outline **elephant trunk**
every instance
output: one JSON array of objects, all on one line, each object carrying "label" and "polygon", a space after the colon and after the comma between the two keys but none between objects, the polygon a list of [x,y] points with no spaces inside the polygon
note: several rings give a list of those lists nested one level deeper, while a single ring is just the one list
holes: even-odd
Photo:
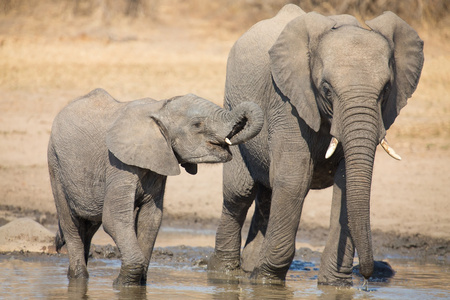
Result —
[{"label": "elephant trunk", "polygon": [[359,257],[361,274],[367,279],[372,275],[373,269],[373,258],[372,243],[370,221],[370,197],[372,176],[376,147],[378,143],[379,127],[379,119],[377,111],[377,106],[365,107],[360,106],[345,110],[347,116],[343,116],[343,130],[342,141],[345,157],[348,224],[351,236]]},{"label": "elephant trunk", "polygon": [[229,126],[225,126],[224,130],[224,137],[226,141],[229,145],[239,144],[247,141],[255,136],[259,133],[262,128],[264,121],[264,117],[263,113],[261,109],[256,103],[250,102],[243,102],[230,111],[226,112],[225,117]]}]

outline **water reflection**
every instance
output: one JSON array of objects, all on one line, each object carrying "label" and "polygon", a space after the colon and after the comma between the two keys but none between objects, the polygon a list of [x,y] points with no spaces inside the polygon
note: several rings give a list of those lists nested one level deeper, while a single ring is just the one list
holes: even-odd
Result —
[{"label": "water reflection", "polygon": [[68,291],[67,293],[68,299],[74,300],[77,299],[90,299],[87,295],[88,289],[88,280],[86,279],[73,279],[69,281],[68,287]]},{"label": "water reflection", "polygon": [[353,288],[337,288],[333,286],[330,286],[318,285],[317,288],[320,293],[319,294],[317,298],[317,299],[330,300],[350,300],[355,298],[356,290]]},{"label": "water reflection", "polygon": [[217,300],[228,299],[272,299],[294,299],[294,290],[284,284],[282,285],[270,285],[256,284],[249,279],[247,274],[231,275],[210,271],[207,275],[208,284],[218,288],[212,298]]},{"label": "water reflection", "polygon": [[117,298],[121,300],[136,299],[136,300],[147,299],[147,286],[134,286],[132,287],[122,287],[118,289]]},{"label": "water reflection", "polygon": [[68,280],[66,276],[68,261],[66,257],[50,256],[41,256],[27,257],[23,255],[13,256],[0,254],[0,298],[9,299],[106,299],[237,299],[241,300],[252,299],[334,299],[338,300],[357,299],[450,299],[450,265],[446,263],[437,264],[414,262],[407,259],[390,261],[397,273],[389,282],[370,282],[368,292],[360,290],[363,281],[354,276],[354,288],[340,288],[329,286],[317,286],[318,266],[314,264],[297,262],[297,266],[290,270],[285,284],[272,286],[252,283],[246,274],[227,275],[215,272],[208,272],[202,263],[198,264],[199,258],[208,256],[210,250],[179,248],[181,249],[169,249],[173,255],[171,259],[163,256],[152,262],[149,269],[147,285],[142,287],[128,287],[117,289],[113,288],[112,283],[120,268],[120,260],[93,259],[88,266],[90,274],[89,280]]},{"label": "water reflection", "polygon": [[[67,299],[71,299],[75,300],[78,299],[97,299],[97,296],[91,296],[89,290],[89,279],[71,279],[68,284],[67,293]],[[132,286],[134,287],[105,288],[106,291],[111,291],[114,295],[116,299],[125,300],[130,299],[134,299],[138,300],[143,299],[147,299],[147,286]]]}]

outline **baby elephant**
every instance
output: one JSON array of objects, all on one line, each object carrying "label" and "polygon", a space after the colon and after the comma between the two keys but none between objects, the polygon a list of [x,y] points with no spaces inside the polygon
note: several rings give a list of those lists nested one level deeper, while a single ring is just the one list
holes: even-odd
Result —
[{"label": "baby elephant", "polygon": [[105,90],[97,89],[87,95],[73,101],[58,114],[53,123],[48,150],[48,162],[51,183],[59,220],[59,230],[56,236],[57,251],[66,243],[69,255],[68,278],[88,278],[87,264],[91,239],[102,223],[106,232],[113,238],[122,256],[122,266],[114,285],[141,285],[146,283],[146,275],[154,244],[162,220],[163,198],[167,176],[180,174],[179,163],[190,174],[197,173],[197,163],[223,163],[232,159],[228,145],[243,143],[258,134],[263,124],[263,113],[257,104],[246,102],[229,111],[197,96],[191,94],[157,102],[149,98],[127,102],[120,102],[114,99]]}]

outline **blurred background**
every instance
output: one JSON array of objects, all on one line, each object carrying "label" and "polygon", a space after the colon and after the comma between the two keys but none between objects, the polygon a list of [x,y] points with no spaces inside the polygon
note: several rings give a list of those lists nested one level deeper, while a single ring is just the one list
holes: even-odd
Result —
[{"label": "blurred background", "polygon": [[[303,0],[299,1],[229,0],[202,1],[195,0],[0,0],[0,218],[7,220],[18,214],[38,212],[42,224],[55,213],[46,166],[46,149],[52,121],[60,109],[73,99],[99,87],[106,89],[116,100],[127,101],[147,97],[162,99],[183,94],[194,93],[222,105],[227,55],[235,40],[259,20],[272,17],[287,3],[298,4],[305,12],[316,11],[325,15],[352,14],[362,22],[373,18],[388,10],[393,11],[415,28],[425,43],[425,63],[418,89],[388,134],[391,144],[404,158],[403,163],[392,162],[380,154],[381,161],[376,165],[373,188],[373,220],[375,228],[390,230],[397,227],[405,231],[447,236],[450,231],[449,207],[450,163],[450,0]],[[197,176],[183,175],[169,179],[165,204],[165,216],[184,218],[195,221],[205,219],[216,220],[221,214],[221,166],[202,166]],[[303,221],[327,227],[330,195],[331,189],[308,196],[316,199],[306,202]],[[387,190],[395,201],[391,201],[381,194]],[[390,171],[384,173],[378,170],[385,167]]]}]

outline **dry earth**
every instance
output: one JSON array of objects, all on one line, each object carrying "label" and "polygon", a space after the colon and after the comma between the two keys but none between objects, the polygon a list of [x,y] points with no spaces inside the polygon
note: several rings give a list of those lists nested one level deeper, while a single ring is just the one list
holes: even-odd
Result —
[{"label": "dry earth", "polygon": [[[0,16],[0,225],[23,216],[30,216],[52,230],[55,230],[55,212],[46,165],[46,149],[52,121],[60,109],[73,99],[99,87],[103,88],[119,100],[126,101],[146,97],[161,99],[188,93],[194,93],[218,103],[222,103],[227,54],[233,43],[246,28],[240,28],[230,32],[219,27],[209,28],[197,20],[171,22],[133,22],[127,19],[108,23],[92,18],[64,21],[57,18],[47,22],[32,17]],[[425,63],[419,87],[388,134],[389,142],[404,159],[400,162],[392,160],[381,149],[377,154],[372,187],[371,220],[375,236],[382,242],[383,236],[431,239],[434,244],[442,244],[444,253],[449,253],[450,227],[450,43],[444,34],[422,27],[417,29],[425,44]],[[165,202],[165,216],[164,225],[181,223],[185,226],[215,228],[221,209],[221,165],[201,166],[196,177],[185,174],[169,178]],[[324,230],[328,225],[331,189],[311,192],[306,201],[301,224],[306,229],[300,233],[324,242]],[[213,246],[213,238],[201,243]],[[173,239],[159,245],[174,244]]]}]

